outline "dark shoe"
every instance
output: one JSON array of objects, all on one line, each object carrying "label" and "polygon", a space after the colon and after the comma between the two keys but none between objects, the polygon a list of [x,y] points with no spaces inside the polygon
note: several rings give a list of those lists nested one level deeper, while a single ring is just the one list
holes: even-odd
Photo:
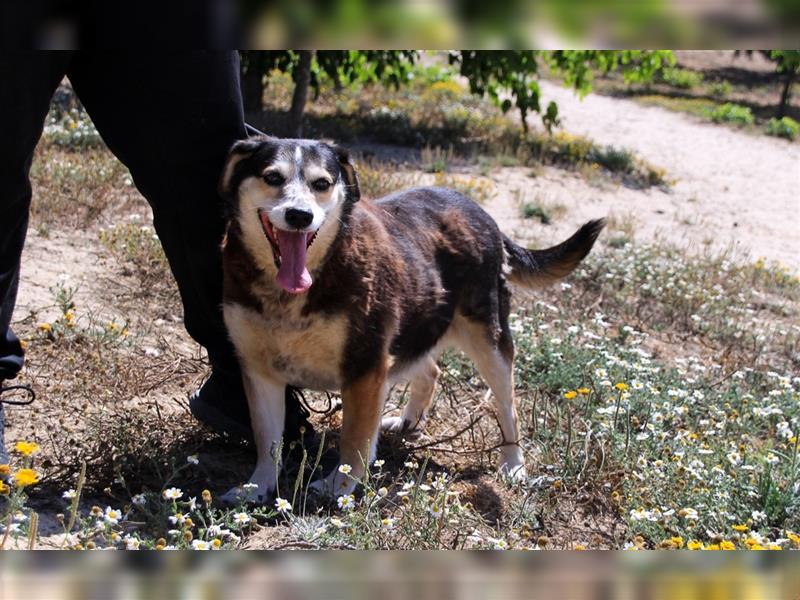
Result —
[{"label": "dark shoe", "polygon": [[[4,441],[5,421],[4,404],[15,405],[19,406],[23,405],[27,405],[33,402],[35,398],[35,394],[29,385],[25,385],[3,386],[4,380],[0,378],[0,464],[8,464],[9,460]],[[19,391],[24,392],[23,397],[17,394],[10,396],[7,392],[16,392]]]},{"label": "dark shoe", "polygon": [[3,406],[0,402],[0,464],[6,465],[9,464],[9,457],[6,451],[5,446],[4,440],[5,420]]},{"label": "dark shoe", "polygon": [[253,442],[253,436],[247,402],[241,381],[238,376],[226,376],[212,372],[211,376],[205,381],[201,387],[190,396],[189,401],[190,411],[194,417],[217,433],[226,434],[238,440]]},{"label": "dark shoe", "polygon": [[[189,404],[192,415],[204,424],[218,433],[224,433],[236,439],[253,443],[253,436],[245,393],[240,378],[212,373],[208,380],[194,393],[190,396]],[[287,385],[285,394],[286,410],[284,433],[284,445],[313,433],[314,429],[308,421],[309,413],[300,400],[301,393],[295,388]]]}]

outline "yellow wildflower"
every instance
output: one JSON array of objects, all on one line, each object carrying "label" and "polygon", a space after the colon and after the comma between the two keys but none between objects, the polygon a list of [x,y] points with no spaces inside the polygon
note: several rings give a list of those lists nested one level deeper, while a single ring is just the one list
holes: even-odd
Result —
[{"label": "yellow wildflower", "polygon": [[718,544],[711,544],[707,546],[703,547],[703,550],[714,551],[719,551],[720,549],[720,544],[716,543]]},{"label": "yellow wildflower", "polygon": [[588,395],[591,391],[590,389],[585,387],[581,387],[576,390],[579,394],[584,395]]},{"label": "yellow wildflower", "polygon": [[732,529],[738,532],[744,532],[748,531],[749,527],[747,524],[738,524],[732,526]]},{"label": "yellow wildflower", "polygon": [[14,480],[17,486],[24,487],[36,484],[40,479],[33,469],[21,469],[14,474]]},{"label": "yellow wildflower", "polygon": [[0,495],[5,495],[9,494],[11,488],[2,481],[0,481]]},{"label": "yellow wildflower", "polygon": [[569,391],[565,393],[564,392],[564,397],[569,400],[573,399],[577,396],[577,392],[575,391]]},{"label": "yellow wildflower", "polygon": [[723,540],[719,545],[722,551],[723,550],[729,551],[731,550],[735,550],[735,546],[734,543],[728,540]]},{"label": "yellow wildflower", "polygon": [[39,451],[40,447],[37,443],[33,442],[22,441],[15,443],[14,450],[25,456],[29,456]]},{"label": "yellow wildflower", "polygon": [[44,322],[46,323],[41,323],[37,325],[38,330],[43,332],[48,333],[52,331],[52,326],[50,323]]},{"label": "yellow wildflower", "polygon": [[204,489],[201,495],[203,502],[207,503],[207,504],[212,502],[212,496],[211,492],[207,489]]},{"label": "yellow wildflower", "polygon": [[787,535],[788,538],[796,547],[800,548],[800,535],[794,534],[796,533],[789,532]]},{"label": "yellow wildflower", "polygon": [[692,550],[698,550],[702,549],[702,543],[696,540],[690,540],[686,545],[687,549]]},{"label": "yellow wildflower", "polygon": [[10,474],[10,465],[6,464],[0,464],[0,476],[4,476]]},{"label": "yellow wildflower", "polygon": [[580,551],[585,551],[586,549],[586,547],[582,544],[576,544],[573,548],[573,550]]},{"label": "yellow wildflower", "polygon": [[628,390],[629,386],[625,383],[623,382],[619,382],[614,385],[614,386],[617,390],[624,391]]},{"label": "yellow wildflower", "polygon": [[673,543],[675,547],[679,549],[683,548],[684,544],[684,539],[680,536],[673,536],[675,537],[671,537],[671,542]]}]

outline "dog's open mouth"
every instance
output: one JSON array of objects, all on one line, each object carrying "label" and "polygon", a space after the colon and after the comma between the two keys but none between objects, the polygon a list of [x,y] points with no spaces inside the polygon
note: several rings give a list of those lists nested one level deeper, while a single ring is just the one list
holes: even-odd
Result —
[{"label": "dog's open mouth", "polygon": [[297,294],[306,292],[312,284],[312,279],[307,267],[307,251],[316,237],[317,232],[311,232],[285,231],[274,227],[265,211],[259,210],[258,214],[265,236],[270,244],[278,273],[276,279],[281,288],[290,293]]}]

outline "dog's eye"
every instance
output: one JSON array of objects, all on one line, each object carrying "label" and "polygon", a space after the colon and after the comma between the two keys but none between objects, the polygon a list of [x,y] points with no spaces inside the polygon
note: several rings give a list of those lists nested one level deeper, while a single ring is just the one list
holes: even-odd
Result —
[{"label": "dog's eye", "polygon": [[285,182],[285,178],[278,172],[273,171],[265,174],[264,176],[264,180],[268,185],[273,186],[280,186]]},{"label": "dog's eye", "polygon": [[324,178],[320,178],[312,182],[312,186],[316,191],[323,192],[328,190],[332,185],[330,181]]}]

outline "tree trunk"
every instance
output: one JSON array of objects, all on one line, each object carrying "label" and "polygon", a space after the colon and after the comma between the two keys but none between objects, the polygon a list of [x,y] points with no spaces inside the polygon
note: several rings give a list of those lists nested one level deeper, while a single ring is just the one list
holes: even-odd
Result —
[{"label": "tree trunk", "polygon": [[290,135],[298,138],[302,137],[303,116],[306,103],[308,98],[308,94],[311,76],[311,64],[313,56],[313,51],[304,50],[299,52],[299,63],[294,74],[295,85],[289,115],[288,129]]},{"label": "tree trunk", "polygon": [[797,73],[794,69],[789,69],[787,72],[785,85],[782,92],[777,114],[777,118],[780,119],[784,117],[788,106],[791,94],[791,88]]},{"label": "tree trunk", "polygon": [[260,112],[263,108],[263,74],[255,61],[251,61],[245,73],[242,74],[241,85],[243,102],[245,113],[255,113]]}]

